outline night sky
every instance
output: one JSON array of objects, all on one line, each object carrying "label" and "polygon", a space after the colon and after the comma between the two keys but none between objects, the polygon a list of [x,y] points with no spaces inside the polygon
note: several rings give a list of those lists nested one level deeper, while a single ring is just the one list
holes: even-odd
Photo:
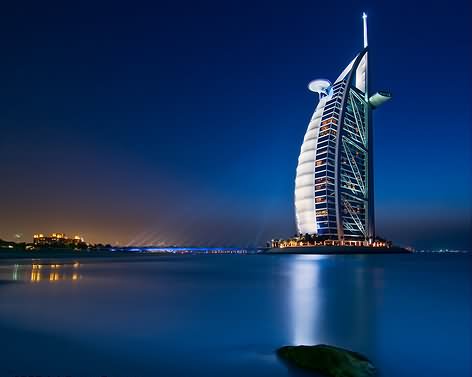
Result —
[{"label": "night sky", "polygon": [[8,2],[0,11],[0,129],[0,238],[12,240],[17,232],[28,242],[34,232],[60,231],[84,235],[87,241],[126,244],[260,245],[270,238],[289,236],[295,232],[293,197],[295,171],[301,143],[318,98],[306,86],[311,79],[326,78],[333,81],[362,47],[362,11],[368,13],[371,72],[371,90],[389,89],[395,98],[375,112],[375,182],[377,233],[400,244],[423,248],[467,248],[470,227],[471,87],[471,1],[346,1],[221,1],[115,2]]}]

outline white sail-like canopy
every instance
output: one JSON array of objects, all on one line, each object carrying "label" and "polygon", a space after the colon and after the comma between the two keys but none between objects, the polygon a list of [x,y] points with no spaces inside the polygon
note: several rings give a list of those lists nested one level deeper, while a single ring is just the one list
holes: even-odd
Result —
[{"label": "white sail-like canopy", "polygon": [[326,102],[332,97],[329,95],[321,98],[314,112],[305,135],[298,161],[295,184],[295,207],[297,227],[299,233],[304,233],[315,234],[317,231],[316,223],[315,204],[314,181],[315,168],[316,148],[319,131],[321,123],[321,119]]},{"label": "white sail-like canopy", "polygon": [[365,92],[366,88],[366,82],[367,60],[367,56],[368,52],[366,52],[359,63],[359,64],[356,70],[355,81],[355,85],[360,91]]}]

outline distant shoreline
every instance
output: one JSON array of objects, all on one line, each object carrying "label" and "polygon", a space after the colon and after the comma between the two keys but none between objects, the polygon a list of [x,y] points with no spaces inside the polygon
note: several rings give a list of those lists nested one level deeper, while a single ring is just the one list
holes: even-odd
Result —
[{"label": "distant shoreline", "polygon": [[45,248],[34,250],[26,250],[18,248],[0,248],[0,261],[10,259],[63,259],[102,258],[136,258],[180,255],[233,254],[255,254],[263,248],[215,248],[177,247],[165,247],[159,248],[149,247],[135,248],[133,247],[128,249],[113,248],[96,250],[92,249],[90,250],[84,249],[80,250],[76,250],[68,248]]},{"label": "distant shoreline", "polygon": [[144,253],[120,251],[111,251],[105,250],[95,251],[97,250],[90,251],[84,250],[76,251],[68,249],[45,249],[30,251],[10,249],[0,250],[0,260],[11,259],[34,259],[57,258],[100,258],[123,257],[129,257],[141,255],[154,256],[168,255],[170,253]]}]

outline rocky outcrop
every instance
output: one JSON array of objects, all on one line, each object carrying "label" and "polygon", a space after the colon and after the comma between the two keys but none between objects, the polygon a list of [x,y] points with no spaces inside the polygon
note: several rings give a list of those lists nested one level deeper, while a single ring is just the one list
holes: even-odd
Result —
[{"label": "rocky outcrop", "polygon": [[326,345],[307,346],[303,345],[301,346],[286,346],[282,347],[277,350],[277,355],[284,360],[298,367],[318,373],[328,377],[371,377],[376,375],[375,367],[372,364],[366,357],[358,353],[340,348]]}]

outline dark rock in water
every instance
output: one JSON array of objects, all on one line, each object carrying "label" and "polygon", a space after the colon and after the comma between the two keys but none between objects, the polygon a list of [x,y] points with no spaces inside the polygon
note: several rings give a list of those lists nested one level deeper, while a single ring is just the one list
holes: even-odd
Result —
[{"label": "dark rock in water", "polygon": [[286,346],[282,347],[277,350],[277,355],[281,358],[299,367],[316,372],[329,377],[368,377],[375,376],[376,372],[375,368],[367,358],[358,353],[336,347],[325,345],[303,346]]}]

